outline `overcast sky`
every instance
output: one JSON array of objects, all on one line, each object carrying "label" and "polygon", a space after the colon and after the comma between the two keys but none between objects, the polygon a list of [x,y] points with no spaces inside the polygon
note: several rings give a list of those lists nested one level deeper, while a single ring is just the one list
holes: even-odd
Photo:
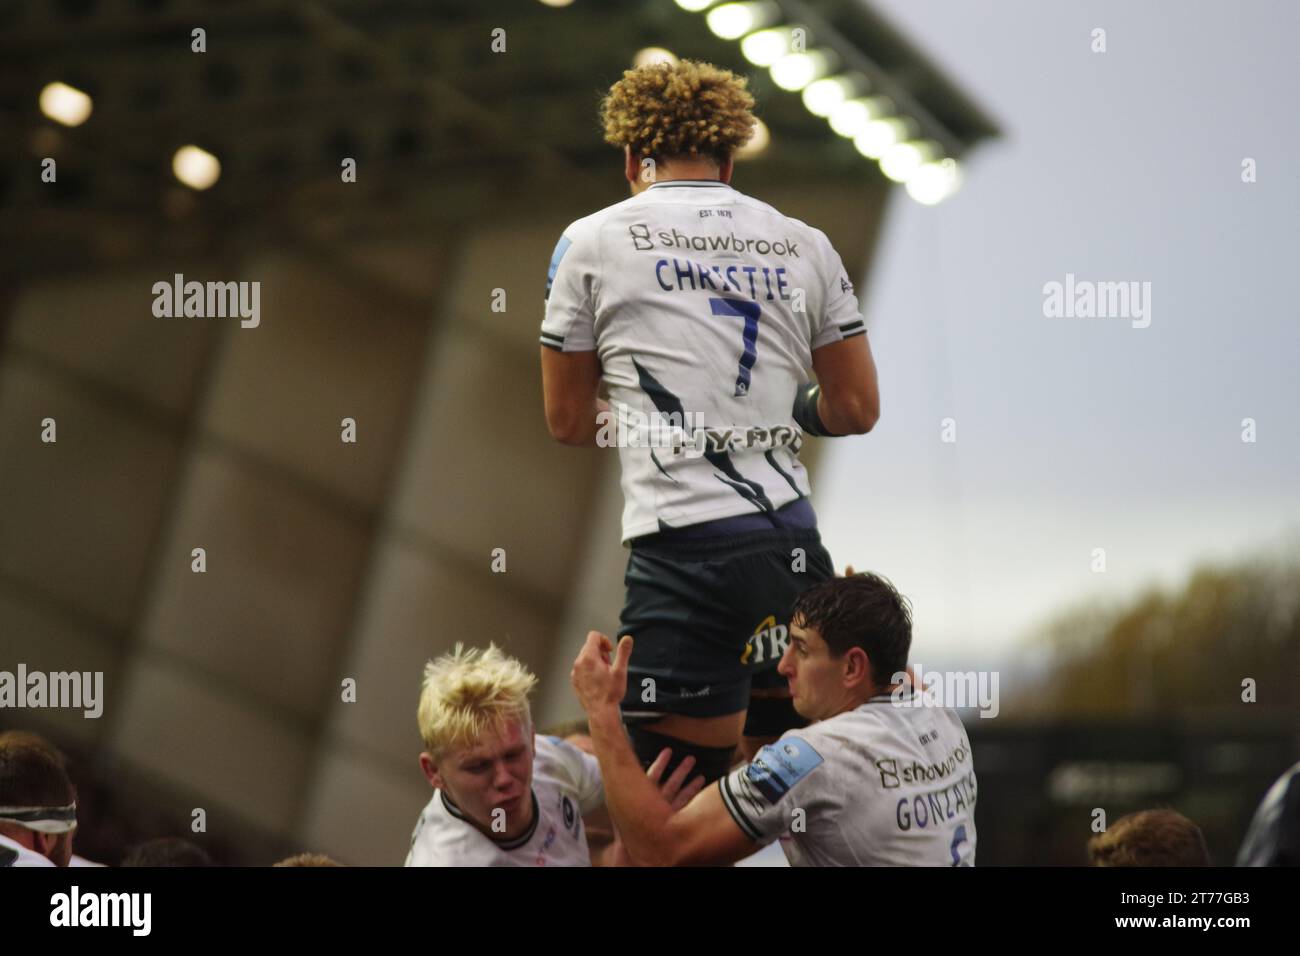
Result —
[{"label": "overcast sky", "polygon": [[[1269,544],[1300,524],[1300,302],[1295,293],[1300,135],[1294,103],[1300,4],[1284,2],[973,2],[969,0],[874,0],[881,11],[993,116],[1005,133],[970,156],[962,192],[935,208],[922,207],[895,191],[871,282],[859,287],[880,372],[883,416],[872,434],[830,443],[815,496],[824,537],[835,558],[884,572],[916,603],[914,657],[925,666],[1000,666],[1030,631],[1062,606],[1084,599],[1122,598],[1153,582],[1178,585],[1198,560],[1226,558]],[[1150,326],[1137,329],[1125,318],[1046,318],[1043,286],[1069,273],[1079,280],[1151,282]],[[1257,183],[1241,182],[1244,157],[1257,160]],[[940,421],[955,418],[956,443],[941,442]],[[1107,53],[1090,50],[1095,27],[1106,29]],[[1257,442],[1243,443],[1241,421],[1256,420]],[[1092,572],[1093,548],[1105,548],[1106,573]]]}]

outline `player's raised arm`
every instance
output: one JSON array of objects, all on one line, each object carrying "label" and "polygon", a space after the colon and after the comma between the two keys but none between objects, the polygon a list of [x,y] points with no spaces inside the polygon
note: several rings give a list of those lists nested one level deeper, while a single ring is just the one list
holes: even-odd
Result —
[{"label": "player's raised arm", "polygon": [[875,364],[867,338],[865,322],[851,281],[840,257],[825,234],[819,230],[813,230],[812,252],[820,262],[816,320],[812,327],[811,356],[817,382],[801,386],[795,397],[793,416],[805,433],[826,437],[864,434],[873,428],[880,415],[880,398]]},{"label": "player's raised arm", "polygon": [[598,398],[601,369],[597,353],[593,351],[561,352],[543,345],[541,349],[541,361],[545,412],[548,429],[553,438],[564,444],[582,446],[594,446],[600,426],[596,416],[602,411],[608,411],[608,405]]},{"label": "player's raised arm", "polygon": [[[818,348],[812,354],[818,384],[812,388],[804,386],[796,400],[796,420],[806,432],[831,436],[862,434],[870,431],[879,419],[880,401],[875,363],[865,333]],[[809,415],[809,404],[816,402],[815,411],[824,431],[818,432]]]},{"label": "player's raised arm", "polygon": [[610,662],[611,641],[604,635],[592,631],[571,672],[573,685],[587,715],[604,782],[606,803],[626,852],[633,862],[645,865],[730,864],[754,852],[757,844],[745,835],[725,809],[717,786],[711,786],[696,794],[679,812],[657,785],[655,770],[663,770],[658,760],[649,775],[643,771],[624,730],[618,706],[625,689],[632,639],[627,636],[620,642],[614,662]]},{"label": "player's raised arm", "polygon": [[561,443],[580,446],[594,446],[599,429],[597,414],[608,409],[608,405],[597,396],[602,370],[594,332],[596,305],[592,298],[599,264],[598,237],[581,221],[568,226],[555,248],[547,274],[545,297],[545,314],[540,333],[541,357],[545,415],[550,434]]}]

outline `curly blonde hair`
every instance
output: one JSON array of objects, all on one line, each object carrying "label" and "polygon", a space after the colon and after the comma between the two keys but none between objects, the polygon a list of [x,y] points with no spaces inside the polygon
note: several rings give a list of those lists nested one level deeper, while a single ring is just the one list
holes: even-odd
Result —
[{"label": "curly blonde hair", "polygon": [[528,696],[538,680],[523,663],[505,654],[492,643],[487,649],[466,648],[459,642],[452,652],[426,664],[417,716],[421,736],[430,753],[439,758],[450,748],[474,744],[483,732],[499,726],[508,719],[520,719],[531,732],[531,717]]},{"label": "curly blonde hair", "polygon": [[675,63],[654,63],[624,72],[622,79],[614,83],[600,105],[600,114],[607,142],[617,147],[630,147],[634,156],[665,158],[708,157],[720,162],[747,143],[754,133],[753,97],[747,90],[747,78],[707,63],[685,60]]}]

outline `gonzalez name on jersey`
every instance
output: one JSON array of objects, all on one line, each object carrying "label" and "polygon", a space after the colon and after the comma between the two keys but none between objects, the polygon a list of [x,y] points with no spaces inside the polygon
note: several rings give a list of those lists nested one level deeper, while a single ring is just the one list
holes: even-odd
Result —
[{"label": "gonzalez name on jersey", "polygon": [[974,866],[976,837],[974,815],[977,787],[970,745],[957,712],[936,705],[932,698],[901,692],[876,696],[854,709],[783,735],[776,743],[763,748],[749,765],[738,768],[718,782],[726,808],[745,834],[764,846],[779,837],[791,866]]},{"label": "gonzalez name on jersey", "polygon": [[441,790],[435,792],[416,824],[405,866],[590,866],[590,857],[582,815],[600,807],[605,799],[597,760],[556,737],[536,736],[532,791],[535,821],[526,833],[509,841],[496,841],[469,822]]},{"label": "gonzalez name on jersey", "polygon": [[[640,535],[741,514],[772,511],[810,493],[807,475],[797,456],[803,437],[791,414],[797,388],[811,378],[812,350],[866,332],[854,292],[840,259],[824,233],[716,180],[678,180],[655,183],[639,194],[571,224],[562,235],[550,264],[541,345],[564,352],[597,350],[614,413],[629,424],[618,437],[625,502],[622,526],[624,542]],[[656,423],[668,424],[656,437]]]}]

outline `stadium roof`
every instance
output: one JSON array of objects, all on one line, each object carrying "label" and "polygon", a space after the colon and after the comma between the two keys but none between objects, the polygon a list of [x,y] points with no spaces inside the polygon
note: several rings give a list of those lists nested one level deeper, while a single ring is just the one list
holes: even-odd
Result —
[{"label": "stadium roof", "polygon": [[[12,270],[58,271],[180,248],[209,251],[233,230],[248,238],[308,240],[442,225],[489,211],[541,207],[581,192],[612,201],[621,190],[595,118],[599,97],[641,47],[657,46],[748,73],[772,138],[770,150],[745,173],[757,180],[803,177],[859,183],[881,177],[874,165],[744,57],[737,42],[715,37],[701,17],[668,0],[581,0],[560,9],[532,0],[295,0],[20,0],[0,6],[0,103],[12,131],[0,144],[0,232]],[[782,18],[809,23],[813,42],[828,43],[916,112],[924,131],[956,157],[997,129],[948,78],[866,5],[852,0],[768,0],[780,4]],[[93,97],[93,113],[86,123],[69,129],[40,115],[37,96],[52,81],[66,82]],[[217,185],[201,194],[177,183],[171,170],[174,151],[191,142],[215,154],[223,167]],[[357,182],[340,189],[341,158],[357,159]],[[57,183],[41,182],[40,163],[47,156],[57,161]],[[192,52],[192,29],[206,30],[206,52]],[[505,50],[493,52],[494,30],[501,28]]]}]

